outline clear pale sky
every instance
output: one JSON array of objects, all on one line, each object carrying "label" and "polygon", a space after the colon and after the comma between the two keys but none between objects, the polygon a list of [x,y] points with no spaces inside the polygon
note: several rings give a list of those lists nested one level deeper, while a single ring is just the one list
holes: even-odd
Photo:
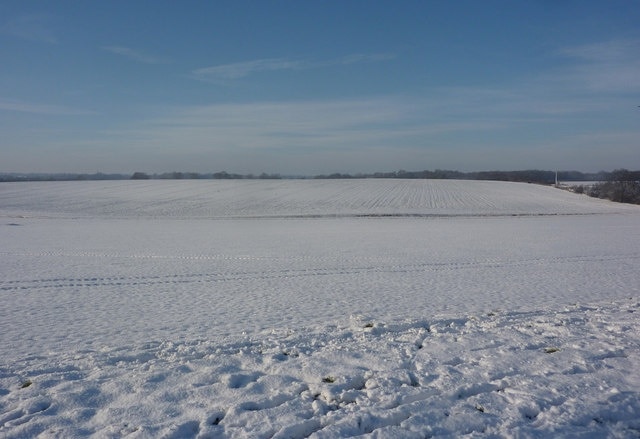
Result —
[{"label": "clear pale sky", "polygon": [[481,170],[555,169],[593,171],[621,168],[640,169],[640,0],[380,1],[376,0],[214,1],[53,1],[5,0],[0,3],[0,172],[165,172],[172,171],[304,174],[436,169]]}]

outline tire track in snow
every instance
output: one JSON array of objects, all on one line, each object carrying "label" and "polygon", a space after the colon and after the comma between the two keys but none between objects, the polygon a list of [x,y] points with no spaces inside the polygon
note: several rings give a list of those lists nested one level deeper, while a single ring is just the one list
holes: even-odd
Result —
[{"label": "tire track in snow", "polygon": [[[432,262],[407,264],[380,264],[370,263],[365,265],[348,267],[320,267],[293,269],[245,270],[198,273],[155,275],[129,276],[107,276],[63,277],[23,280],[8,280],[0,281],[0,291],[24,291],[34,289],[55,289],[75,287],[85,288],[111,286],[169,285],[173,284],[210,283],[252,280],[285,279],[324,276],[346,276],[387,273],[433,272],[485,268],[497,268],[520,267],[535,265],[575,264],[640,259],[640,252],[626,255],[603,255],[538,258],[515,260],[489,259],[485,260]],[[308,261],[315,258],[297,258],[286,258],[289,263]],[[197,256],[184,256],[182,257],[165,257],[169,259],[201,259]],[[232,260],[254,260],[260,258],[242,257],[231,257]],[[132,255],[127,257],[143,257],[156,258],[157,256]],[[218,255],[217,259],[226,258]],[[108,255],[101,255],[105,257],[115,257]],[[324,261],[328,258],[317,258]],[[43,253],[45,256],[54,254]]]}]

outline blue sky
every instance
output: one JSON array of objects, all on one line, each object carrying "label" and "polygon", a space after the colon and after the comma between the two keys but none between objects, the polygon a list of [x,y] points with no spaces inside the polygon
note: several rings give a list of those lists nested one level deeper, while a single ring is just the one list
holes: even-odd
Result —
[{"label": "blue sky", "polygon": [[373,0],[309,1],[49,1],[7,0],[0,2],[0,172],[161,172],[174,171],[303,174],[435,169],[480,170],[554,169],[592,171],[640,167],[640,1],[540,0],[516,1],[379,1]]}]

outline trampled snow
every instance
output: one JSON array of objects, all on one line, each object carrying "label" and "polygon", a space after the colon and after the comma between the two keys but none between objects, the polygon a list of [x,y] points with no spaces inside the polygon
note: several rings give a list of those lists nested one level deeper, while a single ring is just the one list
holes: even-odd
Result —
[{"label": "trampled snow", "polygon": [[0,190],[0,437],[342,437],[519,436],[640,437],[640,332],[638,328],[640,277],[640,209],[536,185],[494,182],[406,180],[287,180],[279,181],[156,181],[5,183]]}]

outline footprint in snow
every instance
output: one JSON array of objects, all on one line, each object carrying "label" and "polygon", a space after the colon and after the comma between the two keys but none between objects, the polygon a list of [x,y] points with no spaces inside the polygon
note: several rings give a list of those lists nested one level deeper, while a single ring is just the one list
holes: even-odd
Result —
[{"label": "footprint in snow", "polygon": [[222,380],[229,388],[236,389],[240,388],[245,387],[251,383],[257,381],[262,375],[261,373],[257,373],[245,374],[234,374],[226,376]]}]

